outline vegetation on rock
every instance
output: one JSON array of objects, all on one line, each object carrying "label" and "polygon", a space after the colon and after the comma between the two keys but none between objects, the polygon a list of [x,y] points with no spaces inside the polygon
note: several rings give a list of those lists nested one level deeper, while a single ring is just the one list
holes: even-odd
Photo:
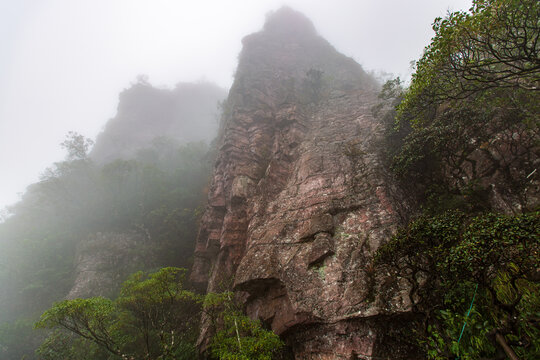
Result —
[{"label": "vegetation on rock", "polygon": [[[208,147],[202,143],[180,145],[166,138],[155,139],[151,146],[139,150],[136,158],[98,165],[87,156],[89,140],[72,132],[63,144],[67,151],[66,160],[55,164],[44,173],[40,182],[30,186],[21,201],[10,209],[12,214],[0,227],[0,239],[4,250],[0,255],[2,291],[0,295],[0,322],[5,330],[0,333],[0,357],[7,359],[32,358],[35,344],[40,342],[39,335],[34,333],[35,341],[26,341],[32,332],[30,323],[51,304],[68,293],[73,285],[74,259],[79,248],[87,249],[92,234],[110,232],[125,233],[138,232],[146,241],[129,250],[131,261],[106,274],[119,284],[132,271],[162,266],[189,266],[210,165]],[[105,294],[113,295],[117,289],[106,289]],[[12,331],[23,335],[17,338],[9,335]],[[26,346],[21,346],[20,341],[25,341]]]},{"label": "vegetation on rock", "polygon": [[221,293],[211,293],[207,294],[204,302],[204,307],[212,322],[215,334],[212,336],[210,347],[210,353],[214,358],[222,360],[268,360],[275,359],[284,345],[280,338],[270,330],[264,329],[260,321],[251,319],[243,313],[241,306],[234,301],[234,293],[230,292],[223,292]]},{"label": "vegetation on rock", "polygon": [[[540,329],[538,325],[538,316],[540,309],[540,280],[537,272],[540,266],[540,212],[511,216],[488,213],[472,217],[460,211],[450,211],[441,215],[420,217],[403,229],[388,243],[378,250],[375,262],[386,265],[399,277],[406,279],[410,286],[409,298],[414,312],[422,315],[421,325],[415,334],[431,359],[443,359],[458,355],[465,359],[475,359],[495,356],[498,350],[495,340],[496,334],[503,334],[521,359],[535,359],[540,353]],[[469,320],[465,317],[476,285],[478,290]],[[462,340],[458,342],[462,325],[467,322]]]},{"label": "vegetation on rock", "polygon": [[[534,0],[475,0],[469,12],[455,12],[434,21],[435,36],[417,65],[409,89],[404,89],[398,79],[387,82],[381,94],[382,102],[375,111],[387,126],[388,158],[396,175],[420,194],[423,214],[403,229],[377,252],[376,264],[393,270],[395,275],[408,281],[413,312],[420,316],[416,338],[430,359],[443,359],[457,357],[464,359],[502,358],[505,354],[523,359],[534,359],[540,357],[540,328],[538,324],[540,307],[539,249],[540,218],[535,184],[539,162],[540,58],[540,4]],[[468,315],[473,295],[475,300]]]},{"label": "vegetation on rock", "polygon": [[540,28],[538,24],[540,5],[536,0],[476,0],[469,12],[455,12],[434,22],[435,35],[423,56],[417,63],[410,87],[401,95],[403,99],[397,107],[397,130],[394,134],[393,167],[397,174],[425,185],[443,183],[457,195],[473,183],[484,187],[488,185],[483,179],[496,175],[502,192],[509,194],[523,207],[529,207],[524,191],[531,179],[526,177],[537,167],[538,152],[540,100]]}]

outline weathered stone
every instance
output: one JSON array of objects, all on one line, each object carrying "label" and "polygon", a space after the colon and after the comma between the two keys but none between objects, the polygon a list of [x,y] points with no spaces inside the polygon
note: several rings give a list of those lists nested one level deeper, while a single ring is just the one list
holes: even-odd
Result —
[{"label": "weathered stone", "polygon": [[330,234],[326,233],[320,233],[315,235],[315,239],[309,254],[308,261],[308,265],[312,266],[319,263],[327,257],[333,255],[335,252],[334,247],[333,240]]},{"label": "weathered stone", "polygon": [[[219,290],[221,285],[234,279],[234,289],[243,293],[247,313],[264,321],[292,347],[297,359],[350,359],[363,356],[391,356],[396,359],[415,359],[409,348],[387,335],[391,329],[403,329],[410,306],[403,298],[407,285],[389,274],[375,274],[371,263],[374,253],[395,231],[407,212],[406,205],[379,158],[378,149],[383,130],[371,114],[371,108],[377,101],[376,83],[352,60],[338,53],[323,39],[317,35],[308,19],[286,7],[270,16],[263,31],[246,37],[235,80],[228,99],[230,110],[224,117],[219,151],[207,208],[198,237],[192,279],[210,292]],[[323,72],[321,84],[312,84],[307,74],[312,68]],[[203,321],[200,343],[203,349],[210,335],[208,324]],[[358,151],[345,151],[352,142]]]},{"label": "weathered stone", "polygon": [[245,176],[238,176],[233,180],[231,190],[231,201],[238,200],[242,200],[248,198],[252,194],[252,190],[254,186],[253,181],[249,177]]},{"label": "weathered stone", "polygon": [[148,268],[152,263],[153,259],[146,254],[142,256],[144,252],[141,248],[146,243],[146,235],[132,230],[131,232],[116,233],[110,232],[93,234],[79,244],[75,258],[75,277],[74,284],[66,298],[70,299],[79,298],[86,298],[96,296],[113,296],[127,276],[131,273],[142,268]]}]

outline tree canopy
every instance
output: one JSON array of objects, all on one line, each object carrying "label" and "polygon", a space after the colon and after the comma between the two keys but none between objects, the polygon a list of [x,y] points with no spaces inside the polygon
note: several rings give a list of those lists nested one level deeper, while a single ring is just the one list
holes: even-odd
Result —
[{"label": "tree canopy", "polygon": [[[64,144],[67,148],[66,160],[58,162],[45,171],[40,181],[30,186],[20,202],[10,208],[11,215],[0,225],[0,286],[0,350],[0,357],[18,359],[24,355],[33,359],[33,344],[40,341],[38,333],[33,342],[22,339],[31,338],[31,323],[51,304],[68,293],[73,285],[74,259],[79,249],[90,241],[96,233],[141,233],[143,238],[149,240],[129,249],[132,255],[140,260],[113,270],[117,285],[132,272],[144,268],[153,268],[161,266],[188,266],[196,234],[201,205],[203,201],[210,167],[209,148],[203,143],[180,145],[166,138],[157,138],[149,148],[140,149],[135,159],[115,161],[101,166],[86,155],[88,140],[77,134],[69,133]],[[107,295],[116,296],[118,288],[105,290]],[[11,336],[11,332],[21,335],[17,337]]]},{"label": "tree canopy", "polygon": [[282,349],[283,343],[272,331],[264,329],[260,321],[251,319],[244,314],[240,305],[235,300],[233,292],[211,293],[203,296],[185,289],[185,269],[170,267],[151,273],[136,272],[125,281],[119,296],[115,300],[99,297],[59,301],[42,314],[40,319],[35,325],[36,329],[54,329],[38,349],[39,357],[45,360],[74,358],[87,360],[102,359],[134,359],[191,360],[198,357],[196,343],[202,310],[208,315],[213,327],[214,334],[211,341],[209,355],[219,360],[271,360]]},{"label": "tree canopy", "polygon": [[511,89],[515,91],[523,90],[538,93],[540,89],[540,28],[538,21],[540,14],[540,4],[535,0],[475,0],[469,12],[454,12],[443,18],[437,18],[433,25],[435,34],[421,59],[416,64],[416,71],[413,77],[410,88],[399,108],[400,116],[412,116],[414,123],[423,124],[422,117],[426,116],[432,106],[451,100],[462,100],[489,90]]},{"label": "tree canopy", "polygon": [[192,359],[196,357],[195,341],[198,335],[198,326],[202,297],[184,289],[185,269],[169,267],[150,274],[139,272],[135,273],[125,282],[118,298],[114,301],[101,297],[67,300],[55,303],[52,308],[44,312],[35,327],[63,330],[78,336],[82,342],[66,341],[57,333],[53,333],[42,345],[38,351],[43,359],[58,359],[60,354],[81,352],[80,346],[90,347],[95,345],[107,352],[110,359],[128,358],[133,359]]},{"label": "tree canopy", "polygon": [[[433,27],[435,35],[416,66],[410,86],[405,90],[398,79],[386,83],[381,94],[382,103],[374,111],[387,127],[388,158],[394,172],[405,188],[417,195],[421,215],[406,226],[377,252],[376,261],[384,272],[392,268],[396,276],[409,281],[412,309],[419,317],[416,333],[418,343],[431,359],[461,358],[465,359],[502,358],[510,352],[522,359],[534,359],[540,356],[538,313],[540,307],[538,270],[540,221],[537,198],[538,168],[540,132],[540,3],[535,0],[474,0],[469,12],[459,11],[435,20]],[[466,311],[475,297],[469,318]]]},{"label": "tree canopy", "polygon": [[[392,166],[400,177],[422,185],[443,184],[457,193],[463,193],[482,183],[482,179],[498,174],[501,189],[511,194],[522,207],[529,207],[524,188],[534,179],[526,177],[537,168],[536,161],[539,155],[540,71],[540,25],[540,4],[535,0],[475,0],[469,12],[454,12],[434,21],[435,35],[416,66],[409,88],[400,95],[391,147]],[[398,89],[398,84],[390,83],[386,86]]]}]

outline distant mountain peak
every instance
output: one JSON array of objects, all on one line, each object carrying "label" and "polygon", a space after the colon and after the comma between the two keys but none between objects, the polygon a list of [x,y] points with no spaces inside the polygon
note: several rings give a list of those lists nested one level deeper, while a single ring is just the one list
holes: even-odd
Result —
[{"label": "distant mountain peak", "polygon": [[318,34],[311,20],[309,19],[303,14],[287,6],[284,6],[279,9],[268,14],[266,20],[264,27],[264,31],[278,34],[301,35],[309,35],[313,36]]},{"label": "distant mountain peak", "polygon": [[150,146],[154,138],[165,136],[181,144],[200,141],[211,142],[217,132],[219,111],[217,103],[224,99],[228,92],[211,83],[178,83],[174,89],[162,89],[154,87],[146,81],[140,81],[120,94],[117,115],[108,121],[103,132],[98,135],[95,145],[90,155],[95,160],[101,163],[105,163],[118,159],[128,159],[133,158],[137,151]]}]

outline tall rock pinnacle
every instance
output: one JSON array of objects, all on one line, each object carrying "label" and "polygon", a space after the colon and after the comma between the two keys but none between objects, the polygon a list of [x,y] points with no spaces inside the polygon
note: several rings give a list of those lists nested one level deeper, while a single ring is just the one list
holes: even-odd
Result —
[{"label": "tall rock pinnacle", "polygon": [[[318,36],[312,23],[301,14],[289,8],[282,8],[269,16],[263,30],[245,37],[234,84],[227,99],[220,138],[220,146],[207,206],[197,241],[192,280],[209,291],[219,291],[231,285],[244,301],[248,315],[261,319],[286,341],[297,359],[340,359],[390,357],[394,359],[416,358],[408,348],[396,340],[409,310],[406,286],[388,274],[375,273],[370,263],[377,248],[392,235],[407,209],[378,158],[381,128],[370,113],[376,101],[377,84],[355,61],[337,52],[326,40]],[[203,325],[201,340],[203,345],[208,336],[208,327]]]}]

